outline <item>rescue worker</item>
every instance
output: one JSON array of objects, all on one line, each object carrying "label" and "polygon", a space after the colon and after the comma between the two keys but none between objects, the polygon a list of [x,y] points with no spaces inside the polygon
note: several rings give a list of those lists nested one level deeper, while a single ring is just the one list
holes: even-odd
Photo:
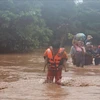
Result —
[{"label": "rescue worker", "polygon": [[[48,58],[45,56],[44,55],[44,60],[45,60],[43,72],[45,72],[45,69],[48,65]],[[52,46],[48,46],[50,47],[46,49],[48,50],[45,51],[45,55],[48,55],[46,54],[54,49],[53,48]]]},{"label": "rescue worker", "polygon": [[[53,81],[55,77],[55,83],[59,85],[64,85],[61,83],[62,73],[62,66],[64,65],[66,68],[66,64],[67,58],[68,60],[67,54],[64,50],[64,48],[60,48],[60,43],[57,42],[53,43],[52,47],[53,47],[52,51],[50,48],[47,52],[47,49],[44,54],[44,58],[47,58],[48,60],[48,69],[46,82],[48,83],[51,82],[49,83],[53,82]],[[65,70],[66,72],[66,69]]]}]

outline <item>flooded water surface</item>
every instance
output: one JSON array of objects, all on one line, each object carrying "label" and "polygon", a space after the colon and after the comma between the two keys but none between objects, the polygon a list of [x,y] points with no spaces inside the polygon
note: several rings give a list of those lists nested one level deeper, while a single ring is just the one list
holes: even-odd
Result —
[{"label": "flooded water surface", "polygon": [[0,100],[100,100],[100,66],[92,66],[94,65],[88,66],[83,67],[85,68],[80,68],[73,66],[70,60],[70,58],[68,62],[67,61],[68,65],[67,72],[64,72],[63,70],[63,75],[62,82],[66,85],[64,86],[60,86],[53,83],[44,83],[46,77],[47,71],[45,72],[43,72],[44,60],[42,54],[43,53],[31,53],[29,54],[4,54],[0,55]]}]

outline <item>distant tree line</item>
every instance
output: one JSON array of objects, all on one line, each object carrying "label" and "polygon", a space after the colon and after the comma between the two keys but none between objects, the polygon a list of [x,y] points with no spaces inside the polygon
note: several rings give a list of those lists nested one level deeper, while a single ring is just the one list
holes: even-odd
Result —
[{"label": "distant tree line", "polygon": [[73,35],[74,35],[81,32],[87,34],[85,35],[89,34],[93,36],[94,43],[100,43],[100,0],[83,0],[83,3],[75,3],[75,0],[1,0],[0,3],[0,52],[14,52],[12,51],[19,52],[23,52],[32,50],[35,48],[42,48],[49,45],[54,41],[59,40],[61,43],[61,45],[70,45],[72,40]]}]

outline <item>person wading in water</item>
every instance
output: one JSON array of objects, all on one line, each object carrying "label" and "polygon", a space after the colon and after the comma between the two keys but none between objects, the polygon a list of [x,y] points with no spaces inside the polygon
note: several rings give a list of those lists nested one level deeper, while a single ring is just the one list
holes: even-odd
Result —
[{"label": "person wading in water", "polygon": [[52,83],[55,77],[55,83],[59,85],[64,85],[61,83],[62,73],[62,69],[64,65],[65,69],[66,72],[66,62],[68,58],[67,54],[64,50],[64,48],[60,48],[60,43],[58,42],[54,42],[56,43],[53,43],[52,47],[53,47],[52,51],[50,48],[47,52],[47,49],[44,54],[44,59],[47,59],[48,65],[48,69],[46,83]]}]

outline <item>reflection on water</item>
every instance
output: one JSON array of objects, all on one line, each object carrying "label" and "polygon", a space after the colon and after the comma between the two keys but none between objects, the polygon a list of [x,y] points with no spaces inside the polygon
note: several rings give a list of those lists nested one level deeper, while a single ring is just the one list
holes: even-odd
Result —
[{"label": "reflection on water", "polygon": [[64,72],[63,70],[63,75],[62,82],[66,85],[64,86],[60,86],[53,83],[47,84],[43,84],[43,80],[44,81],[46,77],[46,71],[44,74],[42,70],[43,70],[44,60],[42,54],[43,53],[32,53],[28,54],[10,54],[0,55],[0,100],[100,100],[100,76],[99,78],[100,72],[100,66],[85,66],[85,68],[78,68],[72,65],[70,58],[68,62],[69,65],[67,69],[68,69],[68,72]]}]

